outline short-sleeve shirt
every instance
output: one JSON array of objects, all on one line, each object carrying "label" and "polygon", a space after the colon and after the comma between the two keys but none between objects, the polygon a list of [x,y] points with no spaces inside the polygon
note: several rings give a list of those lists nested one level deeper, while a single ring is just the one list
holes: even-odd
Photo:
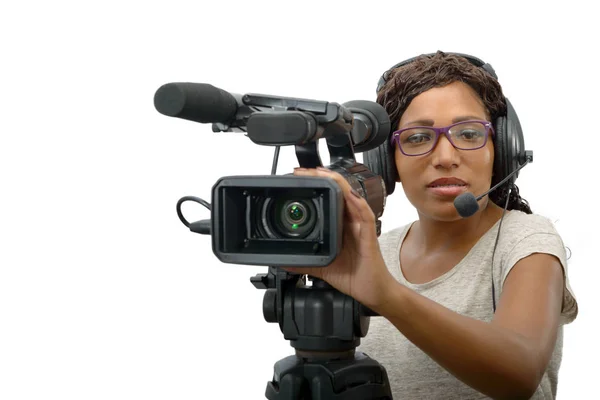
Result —
[{"label": "short-sleeve shirt", "polygon": [[[414,222],[382,234],[379,240],[381,250],[388,269],[399,282],[420,294],[460,314],[489,323],[493,317],[492,292],[492,271],[494,280],[496,301],[498,305],[504,281],[511,270],[518,261],[534,253],[544,253],[554,255],[563,267],[565,279],[560,325],[554,351],[545,373],[532,399],[554,399],[556,395],[559,369],[562,357],[563,335],[563,325],[570,323],[576,318],[579,309],[568,278],[565,246],[551,221],[542,216],[514,210],[507,211],[503,219],[492,266],[492,254],[500,224],[500,220],[482,236],[463,259],[448,272],[427,283],[413,284],[407,281],[403,275],[400,264],[400,249],[406,235]],[[386,368],[394,399],[418,400],[425,399],[484,399],[488,397],[470,387],[452,375],[406,338],[385,317],[371,317],[369,331],[357,349],[376,360]]]}]

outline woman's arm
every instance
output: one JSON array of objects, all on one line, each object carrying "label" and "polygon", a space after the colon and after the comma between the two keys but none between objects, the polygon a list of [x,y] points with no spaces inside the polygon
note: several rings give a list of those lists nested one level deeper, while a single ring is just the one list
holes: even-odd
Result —
[{"label": "woman's arm", "polygon": [[546,369],[555,346],[563,295],[563,272],[559,261],[553,256],[545,254],[534,254],[519,261],[513,268],[506,279],[496,313],[492,322],[487,323],[458,314],[415,292],[394,280],[390,280],[380,301],[369,307],[390,321],[402,334],[439,364],[463,382],[477,390],[493,398],[528,399],[533,395]]},{"label": "woman's arm", "polygon": [[563,273],[558,258],[544,254],[533,254],[517,262],[506,279],[494,319],[490,324],[457,314],[398,283],[388,270],[380,250],[375,225],[376,219],[366,200],[352,190],[348,182],[339,174],[326,170],[296,169],[294,175],[330,178],[337,182],[343,192],[345,220],[342,251],[327,268],[284,268],[290,272],[307,274],[324,280],[340,291],[391,321],[398,330],[439,364],[466,384],[494,398],[529,398],[536,389],[545,371],[555,345],[560,313],[562,306]]}]

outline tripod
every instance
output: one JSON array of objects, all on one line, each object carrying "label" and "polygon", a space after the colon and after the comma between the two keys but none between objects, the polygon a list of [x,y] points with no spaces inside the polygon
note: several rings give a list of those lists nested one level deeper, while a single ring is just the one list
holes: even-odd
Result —
[{"label": "tripod", "polygon": [[263,301],[263,312],[266,322],[278,322],[285,338],[295,349],[295,354],[275,362],[273,379],[267,383],[266,398],[272,400],[391,400],[392,396],[386,370],[383,366],[363,353],[354,351],[360,343],[360,337],[366,336],[368,329],[370,316],[378,315],[361,305],[352,298],[341,293],[322,280],[313,279],[312,286],[307,286],[305,281],[301,276],[288,273],[275,267],[269,267],[268,274],[259,274],[251,278],[251,282],[259,289],[267,289]]}]

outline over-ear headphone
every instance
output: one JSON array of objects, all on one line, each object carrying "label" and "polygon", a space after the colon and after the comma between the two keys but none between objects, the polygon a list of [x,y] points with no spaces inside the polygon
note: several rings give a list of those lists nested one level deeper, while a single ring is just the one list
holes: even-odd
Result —
[{"label": "over-ear headphone", "polygon": [[[506,115],[499,116],[494,122],[494,146],[495,154],[493,170],[494,176],[492,184],[499,182],[513,172],[526,161],[524,142],[522,130],[517,114],[508,98],[504,97],[507,109]],[[394,192],[396,182],[399,178],[395,164],[394,153],[395,149],[390,145],[390,140],[386,140],[383,144],[376,148],[363,153],[363,163],[369,170],[383,178],[388,196]],[[444,53],[463,57],[474,65],[483,69],[493,77],[499,79],[491,65],[473,56],[459,53]],[[396,68],[412,62],[419,57],[414,57],[394,65],[384,73],[379,80],[376,92],[378,93],[387,81],[391,72]],[[509,179],[511,185],[518,176],[518,172]],[[434,53],[424,55],[431,57]],[[394,131],[398,127],[392,127]]]}]

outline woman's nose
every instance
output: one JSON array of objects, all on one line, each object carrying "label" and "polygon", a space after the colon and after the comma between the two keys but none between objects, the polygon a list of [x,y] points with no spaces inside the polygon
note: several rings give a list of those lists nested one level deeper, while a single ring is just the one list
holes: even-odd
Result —
[{"label": "woman's nose", "polygon": [[434,167],[439,167],[447,169],[453,168],[458,166],[460,162],[458,151],[452,144],[445,135],[440,135],[438,142],[432,152],[432,163]]}]

